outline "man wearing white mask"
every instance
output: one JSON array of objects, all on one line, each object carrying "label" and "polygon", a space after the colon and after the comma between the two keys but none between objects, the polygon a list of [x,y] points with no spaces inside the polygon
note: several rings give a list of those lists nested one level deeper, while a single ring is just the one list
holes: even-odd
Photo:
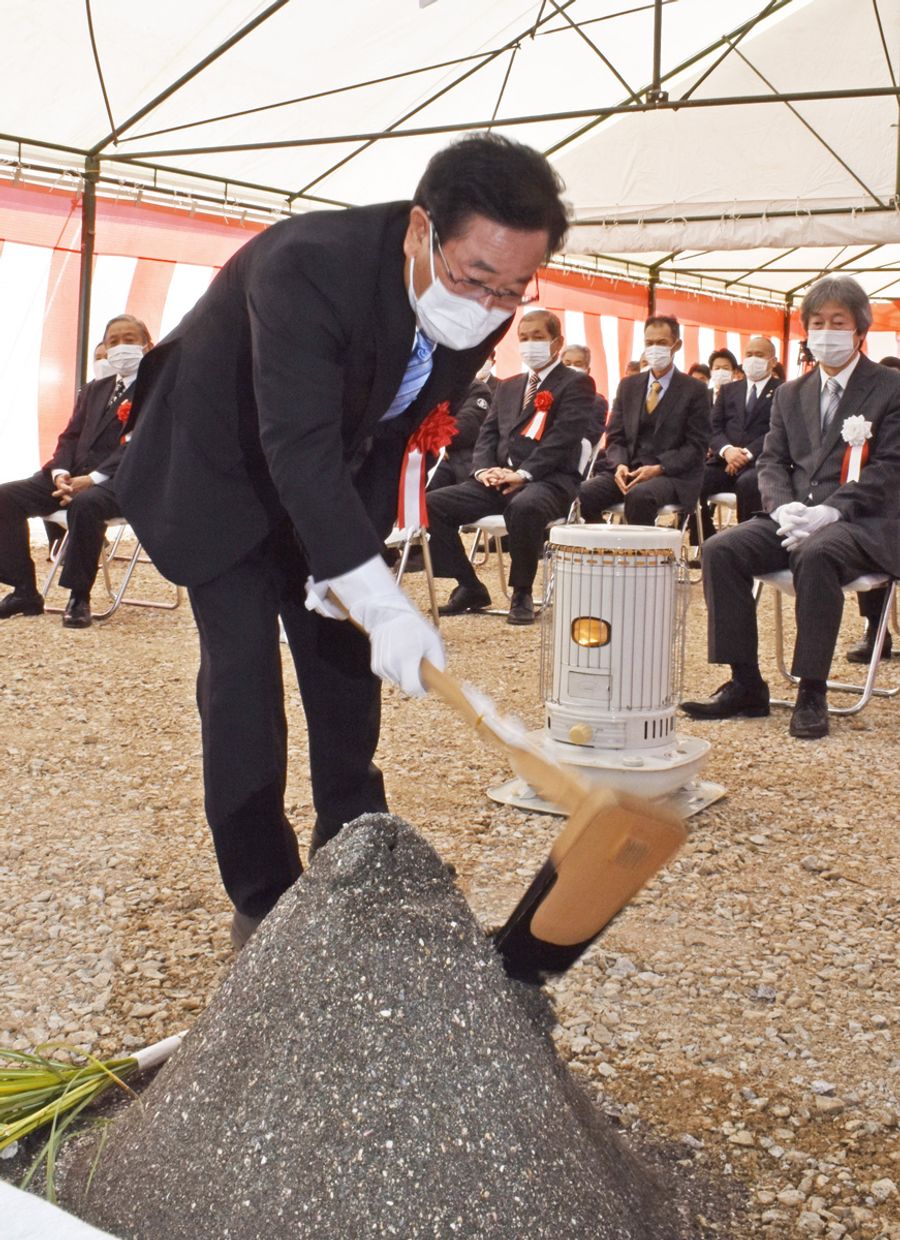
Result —
[{"label": "man wearing white mask", "polygon": [[677,370],[673,360],[681,347],[680,325],[672,315],[654,315],[645,320],[644,335],[648,371],[621,379],[607,426],[605,468],[580,486],[581,513],[586,521],[599,522],[605,509],[624,501],[626,522],[635,525],[653,525],[662,505],[673,504],[693,510],[699,494],[710,434],[709,401],[706,386]]},{"label": "man wearing white mask", "polygon": [[790,725],[790,735],[808,740],[823,737],[830,730],[825,687],[841,621],[844,583],[869,572],[900,573],[900,375],[870,361],[859,351],[873,318],[866,292],[849,276],[828,276],[812,285],[799,311],[818,368],[778,388],[773,401],[771,427],[759,459],[758,478],[765,514],[716,535],[704,547],[703,579],[709,617],[709,660],[731,665],[731,678],[707,700],[682,703],[684,711],[695,718],[759,717],[769,714],[769,691],[759,671],[753,577],[790,568],[795,582],[797,635],[791,671],[801,679]]},{"label": "man wearing white mask", "polygon": [[490,593],[478,578],[463,549],[458,526],[491,514],[503,514],[509,533],[511,603],[507,615],[508,624],[532,624],[535,617],[532,590],[549,522],[565,516],[577,491],[582,440],[589,436],[594,400],[594,384],[586,374],[559,362],[563,343],[559,318],[544,309],[523,314],[518,326],[519,350],[525,370],[522,374],[500,382],[474,448],[471,479],[427,496],[434,576],[456,578],[457,584],[440,612],[445,616],[480,611],[491,605]]},{"label": "man wearing white mask", "polygon": [[[736,494],[737,518],[741,523],[762,509],[756,473],[756,464],[769,428],[774,394],[780,383],[771,376],[776,354],[772,342],[765,336],[757,335],[749,339],[741,368],[746,378],[721,385],[713,408],[710,458],[706,464],[701,494],[703,501],[712,494],[731,493]],[[710,538],[716,533],[706,504],[702,508],[705,538]]]},{"label": "man wearing white mask", "polygon": [[68,628],[85,628],[91,625],[90,596],[96,574],[107,520],[121,515],[111,482],[123,455],[123,422],[119,414],[132,391],[139,362],[152,344],[146,324],[130,315],[119,316],[110,321],[104,334],[105,358],[112,371],[108,377],[86,383],[78,394],[73,415],[59,439],[52,458],[34,477],[0,485],[0,580],[13,586],[13,592],[0,601],[0,619],[21,615],[40,615],[45,603],[36,586],[35,569],[30,552],[27,518],[66,510],[69,536],[59,583],[71,592],[61,623]]},{"label": "man wearing white mask", "polygon": [[458,402],[524,300],[537,267],[558,249],[568,227],[560,181],[538,152],[495,135],[475,135],[435,154],[411,201],[299,214],[258,234],[229,261],[193,310],[147,358],[139,373],[133,409],[138,425],[116,482],[124,511],[159,569],[188,588],[202,646],[197,696],[202,724],[206,810],[224,883],[233,904],[232,940],[239,947],[302,870],[297,839],[284,811],[287,748],[278,624],[280,616],[291,648],[306,715],[315,824],[311,848],[320,847],[359,814],[387,808],[382,775],[373,762],[380,726],[380,677],[421,695],[420,661],[444,664],[440,637],[396,584],[380,554],[397,512],[398,486],[407,440],[437,407]]}]

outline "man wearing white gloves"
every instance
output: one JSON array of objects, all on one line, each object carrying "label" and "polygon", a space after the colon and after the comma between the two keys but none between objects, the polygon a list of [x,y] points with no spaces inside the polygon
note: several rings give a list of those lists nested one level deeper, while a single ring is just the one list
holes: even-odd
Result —
[{"label": "man wearing white gloves", "polygon": [[718,534],[704,545],[703,579],[708,611],[710,663],[730,663],[732,676],[709,700],[684,702],[681,707],[694,719],[768,715],[769,691],[759,672],[753,577],[790,568],[795,584],[797,633],[792,670],[801,679],[790,725],[791,736],[811,740],[828,734],[826,682],[840,626],[843,604],[842,585],[865,573],[900,573],[900,375],[872,362],[859,352],[873,315],[865,292],[852,277],[839,276],[820,279],[806,294],[800,312],[809,347],[820,365],[800,379],[784,384],[774,395],[771,425],[758,464],[759,488],[766,513]]},{"label": "man wearing white gloves", "polygon": [[141,366],[132,409],[138,425],[118,480],[124,510],[161,572],[188,587],[202,644],[197,696],[202,723],[206,806],[222,877],[235,909],[232,939],[239,946],[302,871],[296,836],[284,813],[287,742],[278,633],[280,615],[291,647],[307,721],[315,824],[311,852],[360,814],[387,808],[381,774],[373,762],[380,724],[380,676],[414,695],[423,692],[418,670],[423,657],[443,666],[441,639],[396,585],[380,554],[396,513],[400,467],[408,437],[440,403],[458,401],[512,319],[538,266],[559,247],[568,225],[557,176],[539,153],[494,135],[475,135],[436,154],[411,201],[299,215],[272,226],[234,255],[199,303]]}]

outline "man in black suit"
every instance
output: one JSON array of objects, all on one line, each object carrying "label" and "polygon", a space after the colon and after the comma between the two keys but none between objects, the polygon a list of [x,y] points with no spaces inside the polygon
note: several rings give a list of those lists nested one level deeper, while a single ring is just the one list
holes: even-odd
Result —
[{"label": "man in black suit", "polygon": [[[719,387],[712,414],[712,438],[701,490],[701,500],[722,492],[736,494],[738,522],[742,522],[761,510],[756,465],[770,424],[773,395],[780,384],[771,374],[776,352],[771,340],[758,334],[748,341],[742,368],[746,378],[726,383]],[[716,533],[708,507],[704,502],[701,510],[704,523],[704,538],[710,538]]]},{"label": "man in black suit", "polygon": [[440,614],[453,615],[485,609],[491,601],[489,592],[479,580],[464,551],[458,531],[460,525],[491,514],[503,514],[508,529],[512,598],[507,618],[509,624],[531,624],[534,620],[532,589],[549,522],[565,515],[577,490],[582,440],[587,437],[593,407],[594,387],[589,377],[559,363],[563,343],[559,318],[546,310],[537,310],[522,316],[518,328],[520,353],[528,372],[500,382],[473,454],[473,477],[458,485],[427,495],[432,562],[435,576],[456,578],[457,584]]},{"label": "man in black suit", "polygon": [[117,480],[125,513],[162,573],[188,587],[202,645],[198,697],[202,725],[206,809],[225,886],[235,906],[231,938],[239,946],[302,871],[297,840],[284,812],[287,744],[278,627],[281,617],[295,663],[309,731],[309,758],[316,818],[311,850],[325,844],[349,819],[386,808],[382,775],[372,761],[380,732],[380,676],[421,695],[420,661],[444,664],[439,636],[401,592],[380,555],[395,516],[401,466],[408,437],[439,404],[459,400],[524,299],[535,270],[561,243],[567,224],[557,176],[538,152],[494,135],[475,135],[437,153],[426,168],[413,200],[294,216],[257,235],[228,262],[192,311],[148,357],[139,374],[134,402],[137,428]]},{"label": "man in black suit", "polygon": [[130,398],[139,362],[152,344],[146,326],[131,315],[122,315],[110,321],[104,335],[105,356],[112,370],[110,377],[89,382],[78,393],[73,415],[60,436],[52,458],[33,477],[0,485],[0,579],[14,588],[0,603],[0,618],[43,614],[44,600],[37,589],[35,571],[29,548],[28,518],[66,510],[68,525],[68,540],[59,583],[71,593],[61,622],[67,628],[85,628],[91,626],[90,598],[108,520],[121,515],[111,482],[122,456],[123,421],[118,416],[120,408]]},{"label": "man in black suit", "polygon": [[634,525],[653,525],[662,506],[673,504],[693,510],[699,495],[710,434],[709,401],[705,385],[677,371],[672,358],[681,346],[679,322],[673,316],[655,315],[646,320],[644,334],[648,371],[622,379],[617,391],[607,429],[605,470],[580,486],[581,513],[587,522],[599,522],[605,509],[624,500],[626,523]]},{"label": "man in black suit", "polygon": [[[595,384],[594,413],[587,437],[590,441],[592,446],[596,445],[605,431],[609,406],[606,396],[596,391]],[[565,346],[561,354],[561,360],[563,364],[586,374],[590,375],[591,352],[587,345],[580,344],[570,345]]]},{"label": "man in black suit", "polygon": [[[704,548],[703,582],[709,614],[709,662],[731,664],[732,677],[709,700],[683,702],[683,709],[695,719],[768,715],[770,694],[759,672],[753,578],[790,567],[796,592],[796,637],[792,673],[801,678],[790,726],[791,736],[812,740],[828,734],[826,683],[844,608],[842,585],[865,573],[900,573],[900,375],[873,363],[859,351],[873,317],[866,293],[851,277],[824,277],[809,290],[801,306],[801,319],[819,368],[780,387],[774,396],[771,425],[757,469],[765,514],[716,535]],[[866,459],[855,460],[850,441],[868,433]]]}]

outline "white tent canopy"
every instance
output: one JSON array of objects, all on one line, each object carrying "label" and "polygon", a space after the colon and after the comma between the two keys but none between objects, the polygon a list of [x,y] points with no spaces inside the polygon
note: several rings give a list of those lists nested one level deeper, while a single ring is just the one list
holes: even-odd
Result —
[{"label": "white tent canopy", "polygon": [[779,299],[831,266],[857,273],[872,293],[900,294],[900,216],[897,212],[900,7],[895,0],[576,0],[335,0],[329,7],[306,0],[177,0],[156,0],[152,6],[93,0],[86,6],[66,0],[6,0],[2,9],[0,174],[63,184],[95,168],[100,192],[276,214],[328,204],[354,204],[410,195],[426,159],[456,133],[494,123],[501,131],[549,152],[565,178],[575,217],[568,253],[613,271],[638,261],[666,281]]}]

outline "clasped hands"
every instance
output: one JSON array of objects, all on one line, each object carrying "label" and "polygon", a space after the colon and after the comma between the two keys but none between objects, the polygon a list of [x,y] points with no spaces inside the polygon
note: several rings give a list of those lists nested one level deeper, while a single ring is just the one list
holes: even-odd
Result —
[{"label": "clasped hands", "polygon": [[68,506],[76,494],[94,485],[93,479],[88,475],[72,477],[67,473],[59,473],[54,480],[56,488],[52,493],[54,498],[58,499],[60,506],[64,508]]},{"label": "clasped hands", "polygon": [[645,465],[632,470],[625,464],[621,464],[615,469],[614,478],[621,493],[625,495],[636,485],[662,475],[664,471],[660,465]]},{"label": "clasped hands", "polygon": [[725,464],[725,470],[726,474],[733,477],[746,468],[752,458],[745,448],[729,446],[721,454]]},{"label": "clasped hands", "polygon": [[524,485],[525,479],[514,470],[503,467],[492,467],[479,473],[477,480],[484,485],[501,491],[505,495],[513,493]]},{"label": "clasped hands", "polygon": [[783,536],[781,545],[789,552],[794,550],[813,533],[840,519],[840,512],[826,503],[809,507],[797,500],[781,506],[770,515],[777,523],[779,536]]}]

